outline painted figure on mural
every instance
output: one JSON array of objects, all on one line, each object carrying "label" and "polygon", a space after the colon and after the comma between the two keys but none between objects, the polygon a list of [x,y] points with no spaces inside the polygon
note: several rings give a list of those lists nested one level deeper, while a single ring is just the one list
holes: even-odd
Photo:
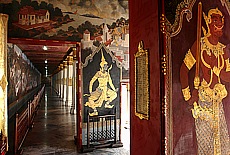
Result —
[{"label": "painted figure on mural", "polygon": [[[104,101],[106,102],[104,106],[106,107],[104,108],[113,108],[114,105],[110,105],[111,102],[115,99],[116,99],[117,95],[118,87],[116,90],[115,88],[110,75],[109,71],[111,70],[112,66],[108,69],[108,64],[105,59],[103,53],[102,51],[101,54],[100,70],[96,72],[96,73],[91,80],[89,86],[89,95],[88,100],[85,104],[85,106],[87,106],[93,109],[95,111],[89,114],[91,116],[98,115],[97,107],[101,107],[102,106]],[[93,85],[96,80],[98,80],[98,86],[94,92],[93,90]],[[109,83],[109,88],[108,86]],[[87,95],[86,93],[85,95]]]},{"label": "painted figure on mural", "polygon": [[[203,14],[208,30],[207,32],[203,27],[203,32],[204,36],[200,38],[200,49],[197,45],[197,40],[187,52],[184,58],[180,71],[180,77],[183,95],[185,100],[191,105],[193,105],[192,114],[190,115],[194,117],[195,124],[195,128],[198,152],[199,155],[206,155],[204,154],[213,155],[230,155],[230,148],[229,135],[224,111],[222,102],[227,95],[229,90],[227,91],[222,81],[230,82],[230,66],[227,46],[219,42],[220,37],[223,35],[224,17],[221,11],[217,8],[215,9],[209,9],[207,17],[204,12]],[[198,70],[196,77],[194,81],[194,88],[189,85],[189,71],[194,67],[196,67],[196,71]]]}]

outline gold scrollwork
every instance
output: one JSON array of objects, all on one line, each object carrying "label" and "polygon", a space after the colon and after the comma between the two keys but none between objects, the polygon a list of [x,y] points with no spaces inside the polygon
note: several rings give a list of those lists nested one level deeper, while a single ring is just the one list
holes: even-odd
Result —
[{"label": "gold scrollwork", "polygon": [[145,50],[143,47],[143,41],[139,42],[137,54],[136,52],[135,57],[135,115],[139,117],[141,119],[149,119],[149,79],[148,70],[149,72],[148,63],[148,50]]}]

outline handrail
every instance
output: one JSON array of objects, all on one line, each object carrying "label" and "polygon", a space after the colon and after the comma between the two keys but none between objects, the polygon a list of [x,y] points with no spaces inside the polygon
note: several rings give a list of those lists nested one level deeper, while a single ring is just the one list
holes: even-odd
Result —
[{"label": "handrail", "polygon": [[8,116],[10,120],[20,109],[21,111],[22,107],[27,106],[27,103],[31,100],[32,100],[34,95],[38,93],[39,91],[40,90],[44,88],[44,85],[43,88],[41,88],[41,85],[32,90],[28,93],[19,99],[11,103],[8,108],[9,110]]},{"label": "handrail", "polygon": [[[38,95],[33,95],[33,100],[28,102],[28,104],[27,108],[20,112],[19,110],[16,114],[15,127],[15,135],[14,152],[16,154],[21,154],[21,149],[20,149],[29,130],[32,126],[33,120],[38,108],[38,103],[40,100],[44,91],[44,87],[46,86],[43,86],[41,90],[36,94]],[[32,107],[34,108],[32,111]]]}]

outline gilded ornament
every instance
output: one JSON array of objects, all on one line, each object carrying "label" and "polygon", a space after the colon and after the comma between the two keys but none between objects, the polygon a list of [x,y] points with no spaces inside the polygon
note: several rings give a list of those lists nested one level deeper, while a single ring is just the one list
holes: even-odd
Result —
[{"label": "gilded ornament", "polygon": [[226,64],[226,72],[229,72],[230,71],[230,67],[229,58],[225,60]]},{"label": "gilded ornament", "polygon": [[148,73],[149,69],[148,60],[148,50],[145,50],[143,46],[143,42],[141,41],[140,41],[138,46],[138,50],[136,54],[135,55],[135,115],[141,119],[149,119],[149,78]]},{"label": "gilded ornament", "polygon": [[194,79],[194,88],[197,89],[198,89],[198,88],[200,84],[200,79],[197,75]]},{"label": "gilded ornament", "polygon": [[163,55],[162,60],[162,71],[165,76],[167,73],[167,68],[166,55]]},{"label": "gilded ornament", "polygon": [[201,106],[196,103],[198,102],[194,102],[193,105],[192,114],[195,119],[199,118],[203,120],[205,120],[211,122],[212,122],[213,118],[213,112],[212,108],[207,108],[206,106],[202,107]]},{"label": "gilded ornament", "polygon": [[182,90],[182,91],[185,101],[188,101],[191,97],[190,90],[189,86],[183,89]]},{"label": "gilded ornament", "polygon": [[2,86],[2,88],[4,92],[8,84],[7,79],[5,75],[3,75],[1,80],[0,83],[1,88]]},{"label": "gilded ornament", "polygon": [[190,48],[189,50],[185,56],[184,60],[183,60],[187,68],[190,70],[196,62],[196,61],[192,54]]}]

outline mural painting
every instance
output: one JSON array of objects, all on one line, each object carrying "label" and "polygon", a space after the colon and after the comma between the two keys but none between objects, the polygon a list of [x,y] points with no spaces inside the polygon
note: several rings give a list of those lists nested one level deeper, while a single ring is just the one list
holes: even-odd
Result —
[{"label": "mural painting", "polygon": [[[87,117],[87,110],[91,116],[98,115],[102,115],[107,114],[114,113],[114,108],[119,109],[120,103],[120,94],[119,92],[121,76],[121,64],[115,56],[102,44],[102,45],[91,54],[87,56],[83,64],[83,87],[84,97],[83,101],[84,105],[84,113]],[[81,54],[84,55],[84,53]]]},{"label": "mural painting", "polygon": [[1,0],[0,3],[1,12],[5,13],[9,15],[9,37],[37,38],[40,39],[64,40],[79,41],[82,39],[82,35],[86,28],[90,31],[91,35],[95,37],[100,36],[101,32],[101,27],[103,23],[108,24],[112,31],[118,26],[116,22],[122,19],[128,19],[128,1],[126,0],[106,1],[108,0],[83,0],[75,1],[67,0],[59,1],[45,0],[41,1],[23,0],[12,0],[4,1],[6,0]]},{"label": "mural painting", "polygon": [[41,75],[40,73],[27,58],[25,54],[23,54],[21,50],[15,45],[11,44],[7,44],[8,56],[7,55],[8,65],[7,70],[8,78],[8,104],[10,104],[24,95],[29,91],[36,87],[40,84],[41,80]]},{"label": "mural painting", "polygon": [[93,48],[92,51],[101,44],[99,43],[103,43],[114,52],[116,56],[123,65],[123,78],[129,78],[129,31],[128,8],[128,0],[116,0],[112,1],[104,0],[64,0],[60,1],[46,0],[39,0],[35,1],[29,0],[0,0],[0,12],[4,13],[9,15],[8,34],[8,38],[30,38],[46,40],[52,40],[75,41],[81,42],[82,49]]},{"label": "mural painting", "polygon": [[[87,139],[87,123],[88,116],[100,116],[111,115],[116,114],[116,119],[117,127],[119,127],[120,117],[120,85],[122,74],[122,64],[114,55],[103,43],[94,51],[82,52],[82,73],[83,95],[82,104],[83,102],[82,108],[83,114],[82,118],[83,123],[82,128],[82,139],[83,145],[86,145]],[[90,134],[94,130],[92,125],[94,121],[98,121],[99,128],[103,129],[107,129],[108,124],[106,120],[97,119],[90,123],[90,129],[89,127]],[[112,121],[110,118],[111,124],[111,129],[115,127],[114,125],[115,121],[113,117]]]},{"label": "mural painting", "polygon": [[[167,127],[169,131],[167,134],[170,140],[168,145],[169,149],[174,154],[186,155],[187,154],[195,155],[212,154],[226,155],[230,154],[230,145],[229,141],[230,125],[230,108],[229,104],[230,99],[229,95],[230,87],[230,65],[229,61],[230,53],[229,45],[230,41],[230,31],[228,26],[230,21],[230,6],[227,1],[216,0],[212,1],[186,1],[179,4],[178,9],[181,14],[176,17],[174,25],[167,23],[167,41],[169,46],[168,51],[173,54],[167,56],[171,70],[168,72],[172,83],[168,80],[169,91],[168,93],[172,95],[172,99],[168,99],[170,108],[169,113],[169,123]],[[186,12],[186,16],[183,16],[184,11]],[[187,18],[183,22],[182,18]]]}]

